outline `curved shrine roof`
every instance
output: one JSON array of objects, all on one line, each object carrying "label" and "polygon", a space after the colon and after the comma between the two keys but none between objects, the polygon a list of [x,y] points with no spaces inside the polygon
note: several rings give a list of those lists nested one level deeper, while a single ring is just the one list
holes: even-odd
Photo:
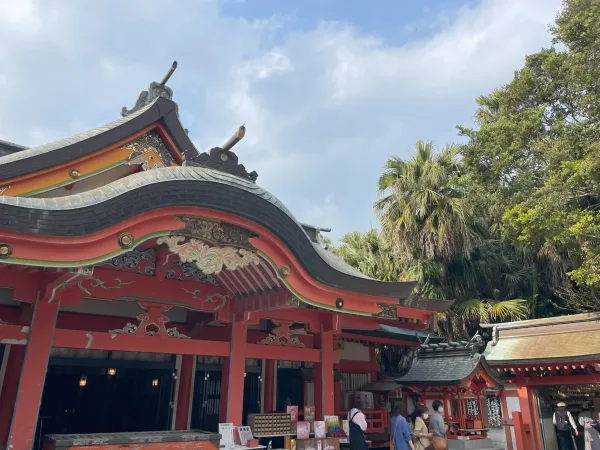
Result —
[{"label": "curved shrine roof", "polygon": [[[198,153],[179,120],[177,106],[171,99],[172,92],[163,84],[152,83],[148,92],[143,92],[132,110],[124,110],[122,118],[80,134],[51,143],[0,156],[0,186],[53,170],[61,170],[107,149],[119,148],[127,150],[130,142],[158,127],[170,159],[170,165],[143,167],[143,171],[129,175],[97,188],[62,197],[40,198],[26,197],[32,193],[51,191],[53,184],[37,191],[17,191],[16,196],[0,196],[0,229],[21,233],[70,237],[83,236],[105,229],[142,213],[167,207],[196,206],[245,218],[267,229],[283,242],[313,279],[328,286],[361,294],[399,299],[398,306],[431,311],[445,311],[453,303],[410,297],[416,282],[387,282],[371,279],[324,248],[320,243],[319,228],[300,224],[277,198],[256,184],[256,172],[248,173],[230,148],[243,137],[244,128],[221,148],[216,146],[208,153]],[[61,186],[79,182],[85,177],[63,181]]]},{"label": "curved shrine roof", "polygon": [[415,282],[384,282],[368,278],[310,240],[301,226],[287,209],[275,196],[248,180],[212,169],[196,167],[169,167],[136,173],[102,187],[71,196],[50,198],[0,197],[0,228],[14,231],[56,236],[80,236],[92,233],[146,211],[171,206],[198,206],[233,214],[249,219],[276,234],[290,249],[313,278],[330,286],[364,294],[403,299],[409,297]]},{"label": "curved shrine roof", "polygon": [[417,359],[413,363],[407,374],[395,380],[405,386],[430,385],[459,385],[468,380],[475,375],[478,367],[494,382],[498,385],[503,384],[492,372],[487,363],[484,356],[472,350],[469,343],[465,341],[457,342],[424,345],[420,346]]}]

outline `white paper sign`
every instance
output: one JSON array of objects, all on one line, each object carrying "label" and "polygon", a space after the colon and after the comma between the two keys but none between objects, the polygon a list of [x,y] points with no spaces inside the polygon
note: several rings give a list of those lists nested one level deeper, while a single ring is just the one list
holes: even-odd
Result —
[{"label": "white paper sign", "polygon": [[241,427],[237,427],[240,440],[240,444],[243,446],[247,446],[248,440],[254,439],[253,438],[253,434],[251,428],[248,426],[239,426]]},{"label": "white paper sign", "polygon": [[234,448],[235,446],[233,431],[233,427],[234,428],[232,423],[219,423],[219,433],[221,436],[220,446],[228,448]]}]

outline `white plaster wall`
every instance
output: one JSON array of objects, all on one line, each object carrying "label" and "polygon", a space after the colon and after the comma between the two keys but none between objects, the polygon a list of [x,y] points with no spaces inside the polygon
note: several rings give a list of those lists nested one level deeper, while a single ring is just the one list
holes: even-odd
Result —
[{"label": "white plaster wall", "polygon": [[492,440],[495,448],[496,447],[503,449],[507,449],[506,435],[505,432],[504,427],[500,428],[490,428],[488,432],[488,438]]},{"label": "white plaster wall", "polygon": [[558,446],[556,436],[555,428],[553,423],[552,418],[545,418],[541,420],[541,425],[544,431],[543,435],[544,441],[544,450],[558,450]]},{"label": "white plaster wall", "polygon": [[369,352],[369,348],[359,343],[351,342],[344,342],[342,357],[343,360],[362,361],[369,362],[370,358]]},{"label": "white plaster wall", "polygon": [[[509,410],[505,413],[505,417],[512,418],[512,413],[516,411],[520,411],[520,406],[518,397],[506,397],[507,409]],[[516,449],[516,442],[514,430],[513,426],[510,427],[511,433],[511,437],[513,445],[513,449]]]}]

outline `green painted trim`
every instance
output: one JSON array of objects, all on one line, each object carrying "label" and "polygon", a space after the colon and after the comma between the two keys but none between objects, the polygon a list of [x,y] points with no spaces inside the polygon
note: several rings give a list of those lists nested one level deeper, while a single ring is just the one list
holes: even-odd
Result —
[{"label": "green painted trim", "polygon": [[53,185],[40,189],[16,195],[16,197],[22,197],[35,195],[46,192],[81,181],[110,170],[121,165],[127,161],[127,159],[123,159],[111,165],[97,170],[89,173],[76,179],[69,180],[64,182]]},{"label": "green painted trim", "polygon": [[160,231],[149,234],[135,240],[130,249],[119,249],[111,253],[87,260],[69,261],[50,261],[29,259],[17,258],[7,258],[2,260],[3,263],[17,264],[31,266],[55,267],[68,268],[84,267],[103,262],[132,250],[138,245],[148,240],[158,237],[169,235],[172,231]]},{"label": "green painted trim", "polygon": [[374,314],[361,311],[346,309],[338,309],[334,306],[332,306],[325,304],[309,299],[296,291],[285,278],[281,277],[279,273],[279,269],[275,263],[262,251],[258,250],[257,253],[267,262],[268,262],[275,271],[279,280],[283,282],[293,295],[303,302],[310,305],[334,312],[340,313],[344,313],[363,316],[369,317],[373,317]]}]

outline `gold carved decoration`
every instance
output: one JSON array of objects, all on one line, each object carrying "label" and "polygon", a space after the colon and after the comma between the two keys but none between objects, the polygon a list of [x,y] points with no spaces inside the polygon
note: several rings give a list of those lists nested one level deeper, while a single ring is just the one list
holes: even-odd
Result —
[{"label": "gold carved decoration", "polygon": [[[134,283],[133,281],[127,282],[122,281],[119,277],[115,277],[112,281],[103,281],[96,277],[90,276],[90,277],[82,280],[78,282],[79,289],[89,296],[92,296],[92,292],[88,288],[92,289],[96,288],[107,289],[119,289],[126,285],[129,285]],[[87,287],[83,284],[89,281],[89,286]]]},{"label": "gold carved decoration", "polygon": [[118,238],[118,244],[123,248],[131,248],[134,242],[133,236],[129,233],[122,233]]},{"label": "gold carved decoration", "polygon": [[185,224],[185,228],[179,232],[182,234],[201,239],[215,245],[230,245],[254,249],[248,239],[258,236],[245,229],[229,224],[212,220],[188,216],[177,216]]},{"label": "gold carved decoration", "polygon": [[375,317],[387,318],[396,320],[398,318],[397,313],[397,307],[395,304],[379,303],[374,303],[381,311],[373,315]]},{"label": "gold carved decoration", "polygon": [[279,275],[283,278],[287,278],[290,274],[290,269],[288,266],[284,265],[280,268],[279,269]]},{"label": "gold carved decoration", "polygon": [[123,148],[131,149],[132,151],[126,164],[131,165],[140,165],[143,170],[149,170],[155,168],[161,168],[166,166],[170,166],[174,164],[174,160],[171,154],[157,130],[152,130],[135,140],[125,145]]},{"label": "gold carved decoration", "polygon": [[71,178],[76,179],[80,177],[81,175],[78,169],[72,169],[69,173],[69,174]]},{"label": "gold carved decoration", "polygon": [[193,299],[202,301],[203,304],[210,303],[215,305],[213,311],[216,311],[220,309],[225,306],[229,296],[215,293],[205,296],[201,296],[202,290],[198,289],[192,291],[184,288],[183,290],[187,293],[190,294]]},{"label": "gold carved decoration", "polygon": [[6,190],[10,189],[11,186],[9,185],[2,185],[4,186],[0,186],[0,195],[2,195]]},{"label": "gold carved decoration", "polygon": [[170,306],[160,306],[143,303],[138,303],[145,311],[136,317],[140,323],[136,325],[129,322],[122,328],[109,330],[109,332],[113,338],[118,334],[132,335],[153,336],[169,338],[190,339],[190,337],[180,333],[176,327],[167,328],[165,324],[171,320],[163,314],[171,308]]},{"label": "gold carved decoration", "polygon": [[166,244],[171,252],[178,255],[182,263],[192,262],[204,273],[208,275],[220,273],[224,268],[231,271],[253,264],[258,265],[260,260],[257,255],[245,249],[238,249],[231,247],[211,247],[200,240],[196,239],[191,239],[187,242],[183,242],[186,238],[183,236],[170,236],[158,239],[157,244]]},{"label": "gold carved decoration", "polygon": [[1,244],[0,245],[0,258],[7,258],[11,256],[13,251],[11,244],[3,243]]}]

